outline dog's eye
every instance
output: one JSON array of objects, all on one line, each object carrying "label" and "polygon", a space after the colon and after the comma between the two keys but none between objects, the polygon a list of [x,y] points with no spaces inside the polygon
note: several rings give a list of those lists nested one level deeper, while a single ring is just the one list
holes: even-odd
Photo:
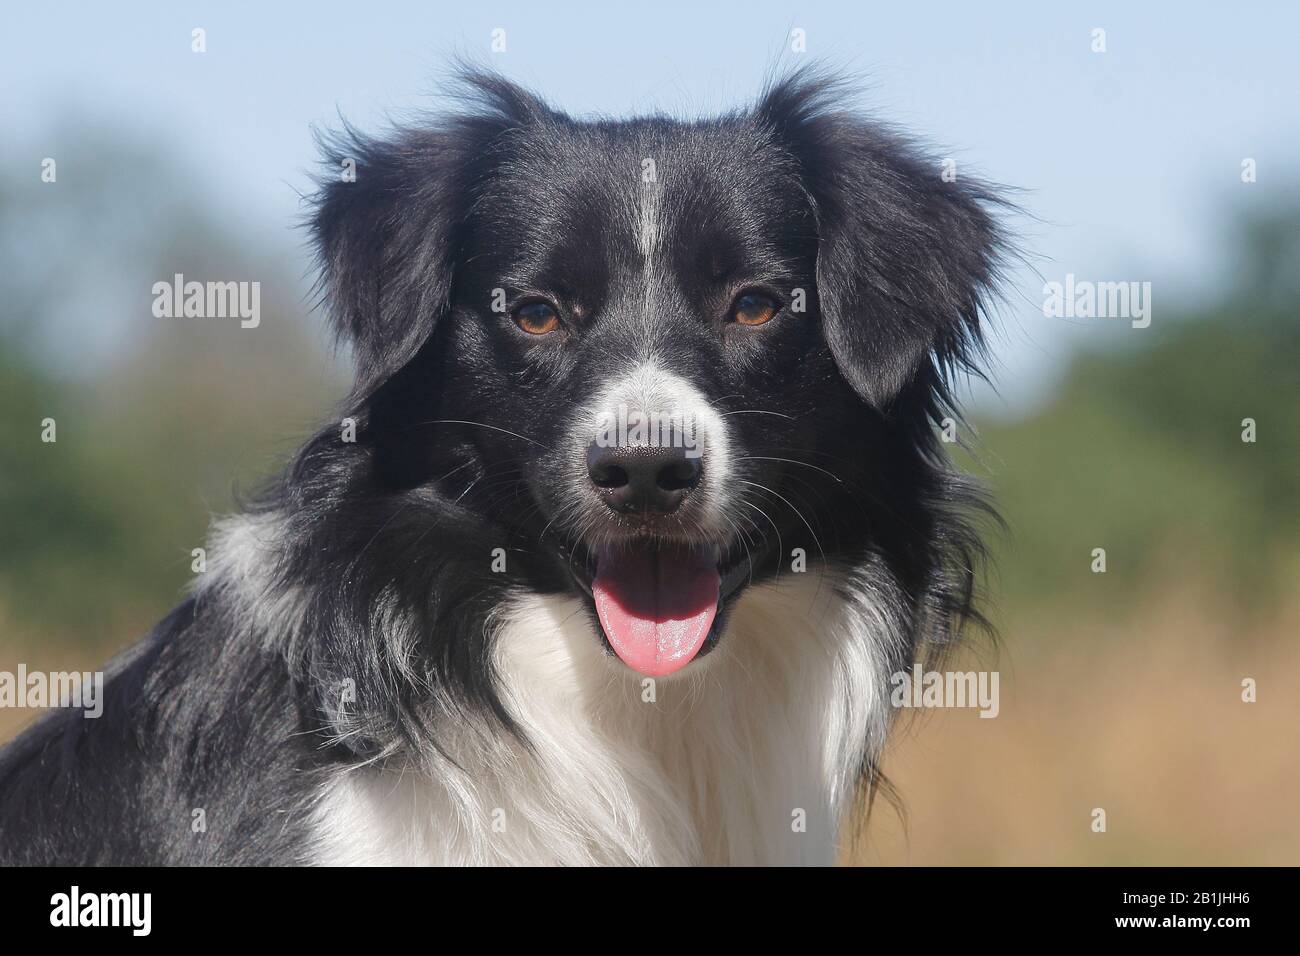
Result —
[{"label": "dog's eye", "polygon": [[559,324],[559,318],[555,309],[546,302],[532,302],[519,307],[514,313],[514,321],[519,328],[532,335],[544,335],[555,330]]},{"label": "dog's eye", "polygon": [[742,295],[737,299],[730,315],[731,320],[743,325],[752,326],[761,325],[771,320],[779,310],[778,305],[770,297],[758,292],[750,292]]}]

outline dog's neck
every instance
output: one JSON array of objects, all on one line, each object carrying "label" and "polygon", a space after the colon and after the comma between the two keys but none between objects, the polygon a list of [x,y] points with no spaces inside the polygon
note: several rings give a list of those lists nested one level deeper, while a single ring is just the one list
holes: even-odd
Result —
[{"label": "dog's neck", "polygon": [[885,591],[863,571],[820,574],[810,571],[749,589],[739,598],[718,649],[678,675],[653,681],[638,677],[603,652],[584,610],[575,598],[520,596],[500,613],[495,659],[505,705],[528,743],[507,734],[451,729],[443,744],[453,761],[409,774],[359,767],[330,782],[316,810],[317,859],[323,863],[559,864],[738,864],[833,863],[864,760],[882,745],[889,720],[887,676],[901,633]]}]

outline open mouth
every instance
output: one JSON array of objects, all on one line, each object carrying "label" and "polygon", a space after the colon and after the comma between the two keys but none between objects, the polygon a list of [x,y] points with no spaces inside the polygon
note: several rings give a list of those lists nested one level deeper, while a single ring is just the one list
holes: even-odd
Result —
[{"label": "open mouth", "polygon": [[585,559],[569,563],[576,580],[590,597],[606,645],[631,669],[650,678],[671,675],[714,648],[720,635],[722,612],[727,601],[735,596],[752,575],[754,557],[746,552],[736,556],[731,548],[699,547],[633,541],[585,555]]}]

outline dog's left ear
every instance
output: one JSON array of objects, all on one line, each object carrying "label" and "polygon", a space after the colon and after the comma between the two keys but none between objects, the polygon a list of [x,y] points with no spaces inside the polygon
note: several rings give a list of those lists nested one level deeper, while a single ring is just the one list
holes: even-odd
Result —
[{"label": "dog's left ear", "polygon": [[816,275],[824,336],[841,374],[861,397],[881,410],[933,359],[943,369],[968,364],[981,339],[980,317],[999,273],[1001,238],[988,208],[1002,202],[990,188],[946,174],[944,164],[930,161],[904,138],[835,105],[847,92],[839,81],[804,70],[778,83],[761,99],[755,114],[779,146],[793,155],[815,210],[819,240]]},{"label": "dog's left ear", "polygon": [[366,137],[345,124],[340,134],[321,138],[324,170],[310,223],[320,269],[320,285],[336,335],[351,345],[356,369],[355,392],[367,395],[414,357],[449,307],[454,270],[467,210],[491,179],[494,154],[511,131],[541,119],[550,112],[541,101],[495,74],[462,67],[458,79],[463,110],[422,125],[398,129],[385,138]]}]

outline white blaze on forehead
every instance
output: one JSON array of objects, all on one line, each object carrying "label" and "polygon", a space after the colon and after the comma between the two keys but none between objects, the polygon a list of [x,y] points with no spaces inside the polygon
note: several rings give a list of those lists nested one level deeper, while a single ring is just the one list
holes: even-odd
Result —
[{"label": "white blaze on forehead", "polygon": [[659,186],[656,181],[642,182],[640,189],[640,205],[638,245],[648,264],[657,247],[659,231]]},{"label": "white blaze on forehead", "polygon": [[647,342],[651,341],[652,329],[655,314],[654,289],[656,281],[656,263],[660,243],[661,221],[661,187],[658,179],[659,169],[653,156],[647,155],[642,161],[641,180],[639,186],[638,246],[643,258],[643,299],[641,317]]}]

